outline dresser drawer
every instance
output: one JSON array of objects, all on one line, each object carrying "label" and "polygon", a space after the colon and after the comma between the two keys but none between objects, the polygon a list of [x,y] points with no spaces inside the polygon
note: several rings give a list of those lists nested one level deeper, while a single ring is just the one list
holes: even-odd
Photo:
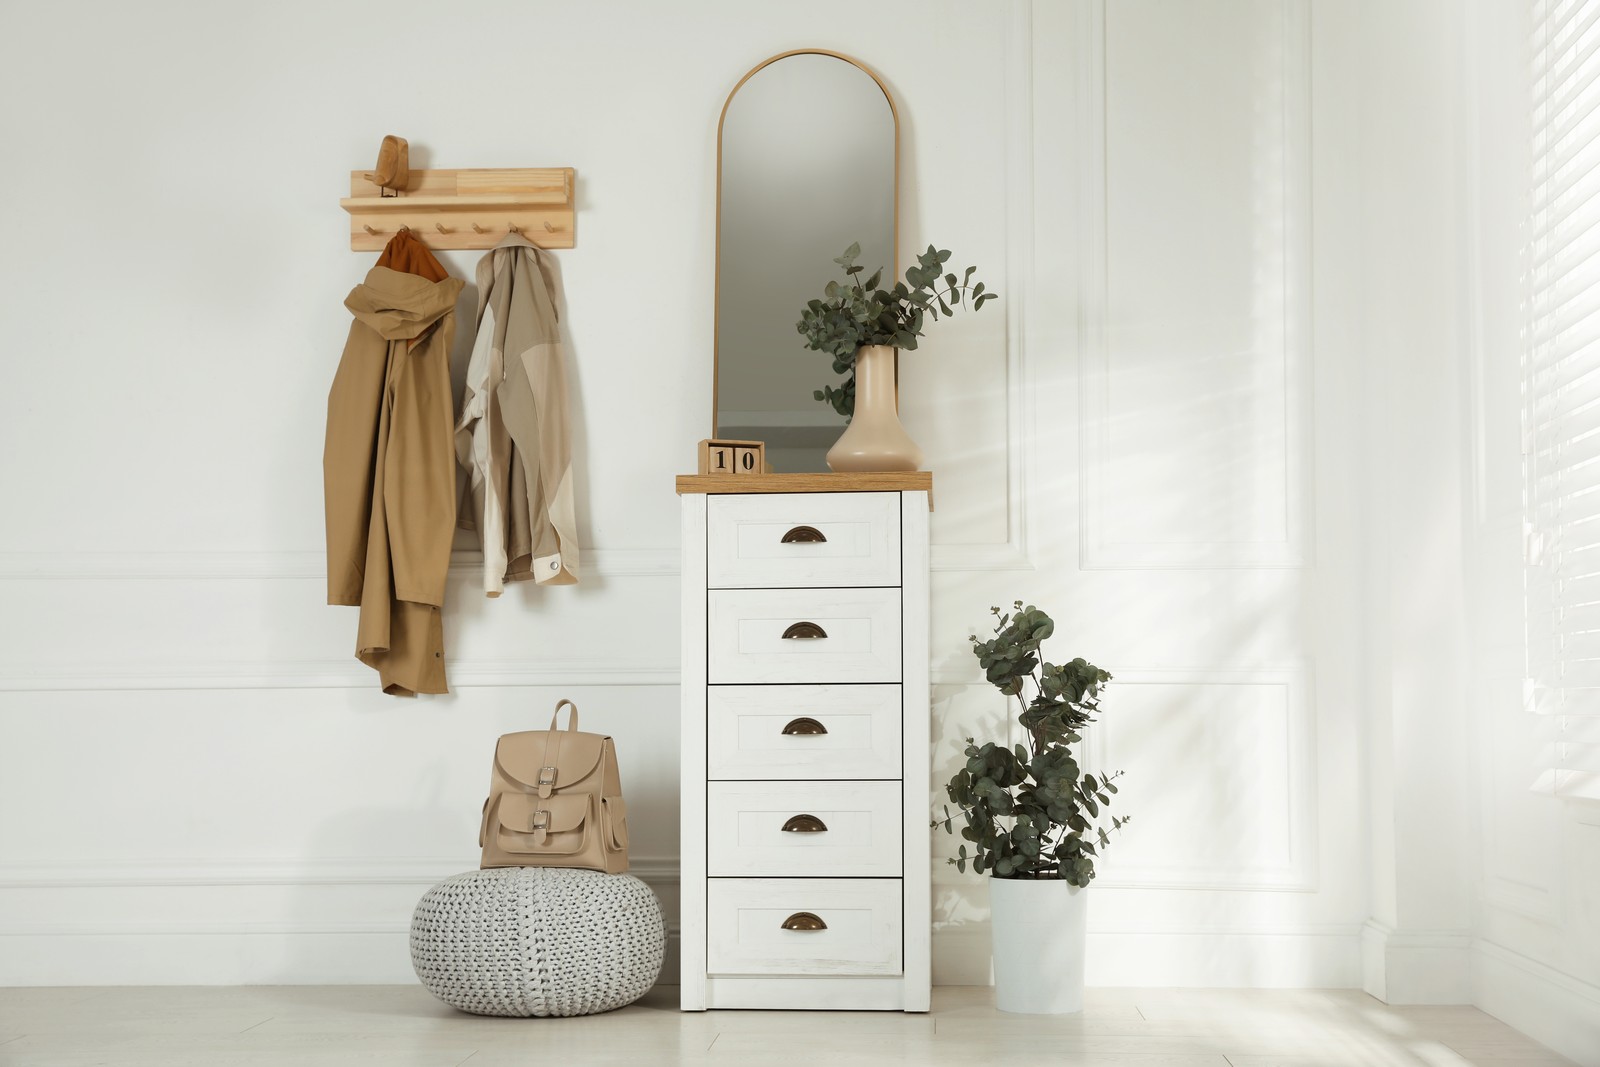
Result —
[{"label": "dresser drawer", "polygon": [[707,894],[707,971],[713,975],[896,975],[902,972],[902,885],[900,879],[716,879],[709,882]]},{"label": "dresser drawer", "polygon": [[713,495],[708,502],[707,559],[708,585],[713,588],[891,586],[901,585],[900,532],[900,495],[896,493],[814,493],[802,494]]},{"label": "dresser drawer", "polygon": [[709,876],[832,877],[898,876],[902,869],[902,790],[900,781],[843,782],[711,782],[707,791],[707,868]]},{"label": "dresser drawer", "polygon": [[708,689],[707,730],[707,772],[710,779],[890,779],[902,776],[901,736],[902,694],[900,685],[783,685],[715,686]]},{"label": "dresser drawer", "polygon": [[707,642],[707,677],[710,684],[771,683],[899,682],[902,668],[900,589],[796,589],[713,590],[708,593]]}]

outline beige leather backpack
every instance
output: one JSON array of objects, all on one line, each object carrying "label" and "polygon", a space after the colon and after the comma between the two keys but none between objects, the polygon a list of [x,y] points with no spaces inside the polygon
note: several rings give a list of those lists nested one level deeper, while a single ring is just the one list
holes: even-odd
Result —
[{"label": "beige leather backpack", "polygon": [[[536,866],[581,868],[619,874],[628,870],[626,814],[614,744],[609,736],[578,732],[577,707],[571,700],[559,701],[548,731],[528,731],[502,735],[497,742],[489,796],[485,803],[480,833],[481,867]],[[568,730],[556,730],[561,706],[570,707]]]}]

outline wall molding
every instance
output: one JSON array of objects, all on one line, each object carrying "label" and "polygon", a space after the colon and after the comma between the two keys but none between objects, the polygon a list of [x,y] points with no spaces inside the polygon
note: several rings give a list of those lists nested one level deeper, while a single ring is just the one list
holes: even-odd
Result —
[{"label": "wall molding", "polygon": [[[0,582],[47,581],[324,581],[325,554],[318,551],[197,551],[191,552],[131,551],[123,552],[0,552]],[[581,549],[583,579],[599,580],[677,577],[680,571],[678,548],[609,550]],[[957,573],[1035,569],[1021,535],[1003,543],[933,544],[931,570]],[[481,577],[482,557],[478,550],[452,551],[449,574],[451,581],[476,581]],[[1008,501],[1008,525],[1020,529],[1026,525],[1023,505]],[[1012,445],[1012,455],[1025,452],[1021,445]]]},{"label": "wall molding", "polygon": [[[178,918],[154,920],[81,920],[0,925],[0,938],[59,937],[113,937],[264,936],[291,937],[309,935],[408,936],[410,928],[409,920],[198,920]],[[668,920],[665,924],[670,941],[677,942],[681,937],[680,923]]]},{"label": "wall molding", "polygon": [[[372,687],[372,673],[352,658],[329,660],[237,661],[198,660],[139,664],[90,662],[47,670],[0,668],[0,692],[219,690],[256,689],[364,689]],[[465,659],[450,665],[451,690],[484,687],[675,687],[680,683],[679,663],[629,666],[602,660],[493,661]],[[987,686],[976,667],[934,668],[930,681],[936,685]]]},{"label": "wall molding", "polygon": [[1082,143],[1078,156],[1078,224],[1083,311],[1080,320],[1079,408],[1080,566],[1084,569],[1268,569],[1305,567],[1312,563],[1311,482],[1312,477],[1311,336],[1310,160],[1311,78],[1309,0],[1290,0],[1284,5],[1283,98],[1284,291],[1283,318],[1284,403],[1287,435],[1285,445],[1285,538],[1281,541],[1109,541],[1102,533],[1109,452],[1111,354],[1108,334],[1110,298],[1107,220],[1108,154],[1107,141],[1106,0],[1083,0],[1085,32],[1080,35],[1079,116]]},{"label": "wall molding", "polygon": [[[128,551],[124,552],[0,552],[0,581],[50,580],[144,581],[149,580],[324,580],[326,553],[319,551],[196,551],[192,552]],[[619,549],[581,548],[580,557],[584,577],[619,578],[672,576],[678,573],[677,549]],[[483,556],[479,550],[458,550],[451,553],[450,574],[452,579],[479,578]]]},{"label": "wall molding", "polygon": [[[333,660],[226,661],[193,659],[153,663],[88,662],[41,671],[6,668],[0,671],[0,692],[336,689],[372,689],[373,672],[352,658]],[[629,666],[598,658],[592,660],[502,661],[465,659],[450,664],[449,681],[452,690],[481,687],[578,687],[677,686],[680,671],[676,664]]]},{"label": "wall molding", "polygon": [[[403,859],[329,859],[325,860],[181,858],[88,864],[0,863],[0,889],[182,887],[285,885],[434,885],[446,878],[474,869],[475,850],[458,857],[427,857]],[[677,885],[680,863],[673,857],[631,858],[629,873],[652,885]]]},{"label": "wall molding", "polygon": [[1511,912],[1546,925],[1558,925],[1562,922],[1563,911],[1559,894],[1549,889],[1486,873],[1480,884],[1479,900],[1483,906]]},{"label": "wall molding", "polygon": [[1029,548],[1029,488],[1036,418],[1032,372],[1027,344],[1031,331],[1031,302],[1035,260],[1034,119],[1034,79],[1032,3],[1027,0],[1010,0],[1008,11],[1004,121],[1006,184],[1005,214],[1007,291],[1006,343],[1007,361],[1007,483],[1004,490],[1007,519],[1007,542],[998,548],[977,547],[973,556],[955,546],[946,551],[932,545],[931,569],[1035,570]]},{"label": "wall molding", "polygon": [[[1118,863],[1115,849],[1109,853],[1096,883],[1107,888],[1154,888],[1211,891],[1315,892],[1318,886],[1319,796],[1315,741],[1316,723],[1310,667],[1292,665],[1224,668],[1108,667],[1118,688],[1141,685],[1218,686],[1267,686],[1285,689],[1288,777],[1284,801],[1289,810],[1288,854],[1283,864],[1258,867],[1218,865],[1146,865]],[[1091,728],[1086,738],[1091,758],[1099,768],[1110,766],[1106,750],[1106,726]]]}]

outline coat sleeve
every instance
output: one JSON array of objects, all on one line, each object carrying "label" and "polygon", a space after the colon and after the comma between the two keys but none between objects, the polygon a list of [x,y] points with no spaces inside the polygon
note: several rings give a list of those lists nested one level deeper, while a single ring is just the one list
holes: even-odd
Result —
[{"label": "coat sleeve", "polygon": [[507,334],[504,352],[506,378],[499,395],[502,414],[524,464],[531,524],[533,577],[541,584],[572,584],[579,580],[579,561],[575,491],[571,462],[569,414],[563,351],[553,297],[531,249],[518,259],[513,304],[506,323]]},{"label": "coat sleeve", "polygon": [[413,347],[405,340],[390,342],[401,349],[391,356],[400,363],[400,381],[391,394],[391,421],[384,477],[383,498],[391,547],[395,597],[399,600],[442,607],[454,533],[457,498],[451,388],[449,379],[448,350],[453,334],[453,314],[444,315],[421,342]]},{"label": "coat sleeve", "polygon": [[328,604],[357,605],[361,603],[374,492],[375,449],[378,436],[384,365],[384,340],[362,322],[353,323],[329,395],[323,459],[327,558]]},{"label": "coat sleeve", "polygon": [[477,530],[483,555],[483,586],[486,596],[495,597],[502,593],[507,563],[506,534],[506,490],[509,442],[498,422],[494,391],[501,374],[499,346],[503,332],[499,327],[495,303],[492,299],[482,312],[467,371],[461,414],[455,430],[455,452],[459,466],[465,470],[467,490],[462,502],[470,511],[470,521],[464,516],[459,525]]}]

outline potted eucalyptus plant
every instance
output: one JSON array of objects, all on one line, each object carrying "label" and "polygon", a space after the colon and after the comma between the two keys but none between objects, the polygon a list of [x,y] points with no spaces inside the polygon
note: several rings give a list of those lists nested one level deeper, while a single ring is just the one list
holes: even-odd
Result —
[{"label": "potted eucalyptus plant", "polygon": [[1001,1011],[1031,1013],[1066,1013],[1082,1010],[1087,889],[1095,876],[1095,860],[1110,836],[1130,819],[1108,813],[1121,773],[1084,774],[1073,751],[1099,707],[1101,691],[1112,675],[1080,657],[1058,666],[1044,660],[1039,646],[1054,632],[1054,622],[1044,611],[1017,601],[1012,612],[991,609],[998,618],[992,640],[969,639],[990,684],[1018,702],[1018,721],[1026,740],[1009,749],[1005,742],[967,740],[965,764],[948,781],[945,791],[957,810],[931,823],[952,833],[959,819],[964,842],[951,862],[960,870],[989,875],[996,1002]]},{"label": "potted eucalyptus plant", "polygon": [[809,300],[797,325],[809,348],[832,356],[834,373],[848,375],[844,383],[814,391],[814,399],[827,403],[850,421],[844,433],[826,457],[833,471],[908,471],[920,469],[922,454],[899,422],[896,399],[896,349],[916,350],[926,320],[952,315],[957,307],[969,306],[975,311],[997,296],[981,282],[971,283],[977,268],[969,266],[961,278],[943,270],[952,253],[930,246],[890,289],[881,289],[882,267],[862,281],[863,267],[854,262],[861,252],[857,242],[834,260],[845,271],[846,282],[828,281],[822,299]]}]

